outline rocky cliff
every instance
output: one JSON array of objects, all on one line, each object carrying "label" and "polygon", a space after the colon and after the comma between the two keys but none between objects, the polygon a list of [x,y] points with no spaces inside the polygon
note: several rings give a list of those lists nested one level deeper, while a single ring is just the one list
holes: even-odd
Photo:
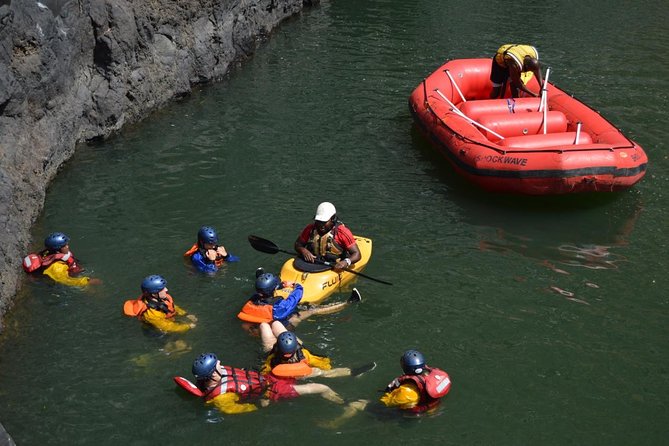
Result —
[{"label": "rocky cliff", "polygon": [[0,0],[0,253],[0,316],[5,312],[17,290],[22,272],[20,262],[29,244],[29,229],[43,207],[46,187],[61,166],[73,153],[77,143],[106,137],[122,128],[125,124],[137,121],[173,99],[188,94],[194,85],[215,80],[226,74],[233,63],[252,54],[258,43],[283,20],[320,0]]}]

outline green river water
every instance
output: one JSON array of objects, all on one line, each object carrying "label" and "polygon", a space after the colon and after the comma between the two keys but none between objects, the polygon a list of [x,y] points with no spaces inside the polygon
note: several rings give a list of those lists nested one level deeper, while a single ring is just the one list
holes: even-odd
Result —
[{"label": "green river water", "polygon": [[[103,143],[81,146],[50,187],[43,214],[33,228],[35,250],[49,231],[62,230],[72,237],[71,247],[92,275],[103,279],[103,285],[83,291],[26,278],[0,338],[0,419],[19,445],[353,444],[544,445],[657,445],[669,443],[669,394],[667,260],[667,118],[669,82],[669,7],[661,0],[630,2],[448,2],[384,0],[328,1],[281,26],[253,57],[222,82],[207,86]],[[607,195],[558,197],[509,197],[482,193],[457,177],[415,129],[406,102],[413,87],[448,58],[487,57],[508,41],[536,45],[554,83],[599,111],[648,151],[650,167],[644,180],[628,192]],[[256,366],[260,342],[243,331],[235,315],[252,291],[255,268],[278,270],[287,256],[254,252],[245,237],[258,234],[289,250],[299,231],[311,218],[319,201],[334,201],[342,220],[358,234],[374,239],[374,253],[365,273],[395,283],[390,286],[359,278],[363,303],[340,314],[306,320],[297,330],[308,346],[329,355],[337,367],[377,361],[378,369],[361,377],[325,381],[348,399],[378,399],[380,389],[399,373],[399,356],[407,348],[419,348],[432,364],[448,371],[454,385],[436,415],[415,420],[371,409],[333,430],[322,425],[342,408],[314,396],[275,404],[254,414],[222,416],[174,386],[173,375],[190,376],[190,366],[196,354],[212,350],[231,366]],[[121,315],[123,300],[138,297],[141,278],[154,272],[165,276],[176,302],[199,317],[197,329],[184,335],[158,338],[145,334],[137,321]],[[202,224],[216,226],[227,249],[242,259],[210,277],[194,273],[182,256]],[[178,338],[193,350],[168,356],[160,349]]]}]

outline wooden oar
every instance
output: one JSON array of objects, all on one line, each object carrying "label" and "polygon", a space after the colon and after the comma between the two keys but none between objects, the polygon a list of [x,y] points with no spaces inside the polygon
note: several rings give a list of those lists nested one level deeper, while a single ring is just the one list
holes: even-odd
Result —
[{"label": "wooden oar", "polygon": [[[271,241],[254,235],[249,235],[248,238],[249,242],[253,248],[261,252],[271,254],[275,254],[279,252],[285,253],[293,256],[297,253],[281,249]],[[349,268],[344,268],[344,270],[353,274],[387,285],[392,285],[392,283],[371,277],[367,275]],[[316,259],[314,263],[325,265],[330,267],[334,267],[333,263]]]}]

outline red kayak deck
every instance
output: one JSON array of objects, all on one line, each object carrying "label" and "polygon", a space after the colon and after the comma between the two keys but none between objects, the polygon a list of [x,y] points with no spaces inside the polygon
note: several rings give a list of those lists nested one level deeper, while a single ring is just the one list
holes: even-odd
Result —
[{"label": "red kayak deck", "polygon": [[[614,126],[593,109],[548,82],[546,89],[546,105],[542,107],[540,98],[510,98],[509,90],[505,99],[488,99],[492,86],[490,80],[491,59],[458,59],[446,63],[433,73],[412,92],[409,101],[410,109],[418,125],[459,174],[489,191],[538,195],[589,192],[617,191],[629,188],[642,179],[646,172],[647,156],[640,146],[626,137]],[[540,91],[536,79],[532,78],[526,83],[532,91]]]}]

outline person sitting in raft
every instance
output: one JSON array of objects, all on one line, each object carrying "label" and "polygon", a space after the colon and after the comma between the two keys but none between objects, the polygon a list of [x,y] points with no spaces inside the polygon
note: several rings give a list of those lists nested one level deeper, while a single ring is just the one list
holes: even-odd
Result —
[{"label": "person sitting in raft", "polygon": [[[131,317],[136,317],[143,322],[164,332],[173,333],[182,333],[187,331],[196,326],[197,319],[195,315],[189,314],[183,309],[175,304],[172,297],[168,293],[167,282],[161,275],[150,275],[143,279],[141,286],[142,294],[138,299],[126,301],[123,308],[124,314]],[[190,322],[180,322],[175,319],[184,315]]]},{"label": "person sitting in raft", "polygon": [[[282,282],[275,274],[265,273],[259,267],[255,284],[256,293],[249,299],[238,314],[238,318],[246,322],[255,323],[278,321],[287,327],[295,327],[302,321],[314,315],[336,313],[352,303],[361,301],[361,295],[354,287],[348,301],[319,306],[314,306],[307,309],[298,311],[298,306],[303,296],[303,287],[299,284],[288,282]],[[288,297],[284,298],[274,294],[280,289],[289,291]]]},{"label": "person sitting in raft", "polygon": [[227,252],[224,246],[219,244],[219,239],[216,230],[209,226],[204,226],[199,229],[197,236],[197,242],[183,255],[190,258],[192,263],[200,272],[211,273],[216,272],[226,262],[238,262],[239,258]]},{"label": "person sitting in raft", "polygon": [[38,253],[30,253],[24,258],[22,266],[27,273],[41,273],[51,278],[58,283],[70,286],[79,286],[96,285],[102,283],[100,279],[85,277],[77,277],[83,270],[79,265],[74,255],[69,248],[69,242],[70,238],[62,232],[55,232],[48,235],[44,241],[45,249]]},{"label": "person sitting in raft", "polygon": [[319,263],[319,261],[336,262],[332,270],[339,272],[361,260],[360,250],[352,233],[337,217],[335,206],[329,202],[321,202],[317,208],[313,223],[308,224],[302,231],[295,242],[294,247],[303,260],[309,263]]},{"label": "person sitting in raft", "polygon": [[[214,353],[204,353],[197,357],[193,363],[192,372],[196,380],[196,390],[190,388],[191,383],[181,378],[177,380],[180,385],[190,392],[203,397],[208,405],[212,405],[220,411],[226,414],[236,414],[256,411],[259,407],[251,401],[255,398],[260,400],[260,406],[266,406],[272,401],[295,398],[302,395],[317,394],[330,401],[340,404],[344,403],[343,399],[333,390],[326,385],[318,383],[296,384],[295,378],[279,378],[269,375],[263,375],[257,372],[223,365]],[[348,404],[345,412],[350,416],[365,406],[366,402],[360,401],[355,401]]]},{"label": "person sitting in raft", "polygon": [[522,72],[532,72],[536,78],[541,89],[543,81],[540,65],[538,61],[539,57],[538,52],[535,47],[527,45],[511,44],[507,44],[500,47],[493,58],[490,78],[493,88],[490,95],[491,99],[503,98],[507,82],[510,78],[512,98],[518,98],[519,91],[523,91],[529,95],[535,97],[539,97],[541,92],[535,93],[527,88],[521,78]]},{"label": "person sitting in raft", "polygon": [[434,409],[439,405],[440,401],[450,390],[451,382],[448,374],[442,370],[430,367],[426,365],[424,356],[416,350],[408,350],[402,356],[400,362],[404,374],[396,378],[386,387],[384,395],[379,400],[388,407],[394,407],[414,413],[423,413]]},{"label": "person sitting in raft", "polygon": [[276,321],[271,324],[262,323],[260,327],[264,350],[268,351],[266,346],[270,345],[269,339],[275,339],[263,366],[260,372],[283,378],[305,378],[322,377],[329,378],[347,376],[358,376],[372,370],[377,366],[374,362],[352,369],[347,367],[337,368],[332,368],[331,362],[329,358],[313,354],[306,349],[294,333],[286,330],[280,322]]}]

